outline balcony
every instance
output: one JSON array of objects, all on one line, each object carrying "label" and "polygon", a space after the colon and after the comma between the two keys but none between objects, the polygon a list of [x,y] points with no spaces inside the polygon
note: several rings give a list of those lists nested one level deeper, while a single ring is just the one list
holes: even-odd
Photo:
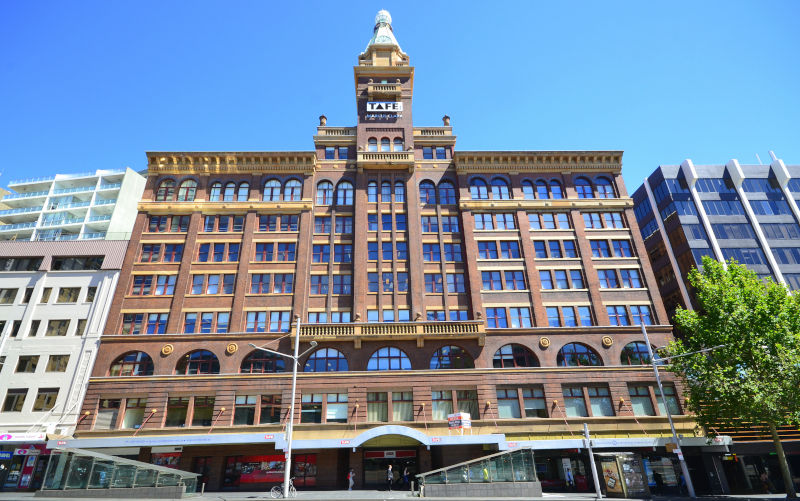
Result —
[{"label": "balcony", "polygon": [[483,321],[462,321],[442,322],[393,322],[322,324],[301,324],[301,337],[316,340],[354,341],[356,347],[360,348],[362,340],[404,340],[415,339],[419,347],[424,346],[424,339],[478,339],[481,346],[485,337],[485,330]]},{"label": "balcony", "polygon": [[356,136],[356,128],[350,127],[318,127],[318,136]]},{"label": "balcony", "polygon": [[27,207],[12,209],[0,210],[0,216],[7,216],[11,215],[28,213],[41,211],[43,208],[43,206],[35,206],[33,207]]},{"label": "balcony", "polygon": [[56,179],[56,175],[50,175],[52,176],[37,177],[13,180],[8,183],[8,186],[11,186],[27,184],[34,184],[48,182],[52,181]]},{"label": "balcony", "polygon": [[47,208],[48,211],[64,210],[67,209],[84,207],[88,207],[91,203],[90,201],[84,201],[82,202],[77,202],[62,204],[56,204],[52,205]]},{"label": "balcony", "polygon": [[110,190],[117,189],[121,188],[121,183],[114,183],[112,184],[102,184],[98,187],[98,191],[101,190]]},{"label": "balcony", "polygon": [[90,186],[82,186],[70,188],[65,188],[53,190],[53,194],[57,195],[60,194],[64,194],[80,192],[93,191],[95,187],[94,184]]},{"label": "balcony", "polygon": [[400,84],[380,84],[370,83],[367,87],[367,93],[370,98],[377,97],[385,97],[396,98],[400,97],[402,90]]},{"label": "balcony", "polygon": [[99,222],[110,221],[112,216],[108,215],[98,215],[100,216],[94,216],[90,217],[86,220],[87,224],[89,222]]},{"label": "balcony", "polygon": [[19,193],[11,193],[2,198],[3,202],[10,200],[27,198],[46,197],[50,191],[37,191],[39,192]]},{"label": "balcony", "polygon": [[40,226],[42,227],[61,226],[77,224],[82,224],[84,221],[84,217],[76,218],[68,218],[64,217],[66,218],[62,218],[47,220],[43,220]]},{"label": "balcony", "polygon": [[404,152],[365,152],[359,151],[357,154],[357,162],[359,169],[365,168],[380,169],[406,169],[413,170],[414,162],[414,153],[410,151]]},{"label": "balcony", "polygon": [[24,223],[20,223],[12,224],[0,225],[0,232],[17,230],[20,229],[33,228],[36,226],[37,222],[28,222]]},{"label": "balcony", "polygon": [[94,203],[95,206],[106,205],[111,205],[116,204],[117,200],[118,199],[96,199]]}]

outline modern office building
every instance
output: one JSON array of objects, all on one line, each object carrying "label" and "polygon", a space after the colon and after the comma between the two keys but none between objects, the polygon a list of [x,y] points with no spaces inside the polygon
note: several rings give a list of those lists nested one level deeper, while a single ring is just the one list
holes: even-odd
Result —
[{"label": "modern office building", "polygon": [[137,205],[145,186],[145,178],[129,168],[120,170],[98,170],[91,173],[69,174],[58,174],[50,176],[12,181],[7,185],[13,191],[5,192],[0,209],[0,240],[56,241],[98,239],[128,240],[137,211]]},{"label": "modern office building", "polygon": [[[800,199],[800,165],[788,165],[771,153],[772,160],[770,165],[744,165],[734,159],[723,165],[696,165],[688,159],[679,165],[662,166],[655,170],[633,194],[636,218],[670,319],[678,306],[692,309],[697,306],[687,277],[690,270],[701,265],[702,256],[708,255],[722,262],[734,258],[763,277],[769,277],[796,290],[800,288],[800,214],[797,204]],[[738,454],[739,460],[723,462],[733,491],[759,490],[759,475],[765,470],[775,477],[774,485],[782,486],[769,431],[748,423],[737,429],[721,430],[733,438],[732,453]],[[800,475],[800,431],[795,427],[783,427],[781,434],[790,464],[796,475]]]},{"label": "modern office building", "polygon": [[0,242],[0,399],[0,462],[10,470],[5,488],[35,488],[40,485],[48,457],[45,445],[47,439],[72,435],[80,417],[81,405],[118,278],[128,241],[103,241],[33,242],[28,241]]},{"label": "modern office building", "polygon": [[[639,453],[668,486],[678,487],[677,457],[666,450],[669,408],[683,437],[683,451],[695,472],[715,463],[725,439],[709,444],[682,409],[681,388],[666,374],[667,403],[657,400],[640,324],[645,323],[657,348],[672,339],[668,321],[621,176],[622,151],[458,151],[448,116],[441,126],[415,126],[411,120],[415,70],[395,38],[388,12],[379,12],[372,37],[354,69],[357,122],[351,126],[329,126],[322,116],[311,152],[149,152],[147,183],[97,358],[74,438],[50,443],[104,451],[200,473],[208,489],[261,489],[282,479],[286,423],[292,387],[288,360],[251,348],[251,344],[291,354],[293,339],[301,343],[292,472],[299,487],[344,487],[348,469],[356,469],[358,486],[383,485],[387,464],[417,473],[515,447],[535,446],[538,473],[546,489],[565,487],[567,469],[573,469],[579,490],[591,490],[588,458],[581,439],[584,422],[589,424],[597,450]],[[456,428],[449,414],[469,413],[470,428]],[[711,490],[706,473],[697,473],[698,491]]]}]

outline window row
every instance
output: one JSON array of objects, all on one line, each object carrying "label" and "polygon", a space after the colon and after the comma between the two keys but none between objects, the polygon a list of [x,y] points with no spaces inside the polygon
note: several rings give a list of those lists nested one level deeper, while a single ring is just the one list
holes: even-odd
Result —
[{"label": "window row", "polygon": [[[374,137],[369,137],[367,143],[369,153],[370,152],[389,152],[393,151],[397,152],[404,151],[404,142],[402,137],[396,137],[392,139],[387,137],[382,137],[379,142],[378,138]],[[380,149],[378,148],[380,143]]]},{"label": "window row", "polygon": [[570,229],[569,213],[563,212],[555,213],[549,212],[544,213],[528,213],[528,219],[531,230],[556,229]]},{"label": "window row", "polygon": [[153,244],[142,244],[138,262],[145,263],[165,262],[174,263],[180,262],[183,256],[184,244],[166,244],[157,243]]},{"label": "window row", "polygon": [[512,270],[510,271],[481,271],[482,287],[482,291],[509,290],[528,290],[523,270]]},{"label": "window row", "polygon": [[513,213],[474,213],[475,226],[475,230],[515,230],[517,229],[515,217]]},{"label": "window row", "polygon": [[149,216],[147,232],[179,232],[184,233],[188,231],[190,220],[190,215],[172,216]]},{"label": "window row", "polygon": [[[18,357],[16,367],[14,371],[16,373],[35,373],[39,365],[40,355],[22,355]],[[67,353],[66,355],[49,355],[47,361],[44,372],[66,372],[70,357]],[[0,371],[2,371],[3,365],[0,365]]]},{"label": "window row", "polygon": [[449,181],[441,181],[437,187],[433,182],[426,180],[419,183],[420,199],[420,204],[427,204],[454,205],[458,202],[456,189],[453,183]]},{"label": "window row", "polygon": [[[492,199],[513,199],[510,183],[501,177],[492,178],[488,184],[484,178],[474,176],[470,181],[470,195],[473,200]],[[612,181],[605,177],[600,176],[595,179],[593,184],[587,177],[579,177],[575,179],[574,184],[578,198],[612,198],[616,197]],[[534,182],[527,180],[522,181],[523,198],[528,199],[560,199],[564,197],[563,189],[559,181],[555,180],[548,181],[541,179]]]},{"label": "window row", "polygon": [[[424,273],[425,288],[425,292],[430,294],[435,293],[443,293],[444,291],[443,275],[439,273]],[[447,283],[447,293],[462,293],[466,292],[463,273],[446,273],[445,275]],[[405,285],[407,290],[407,282]]]},{"label": "window row", "polygon": [[[394,229],[398,231],[407,231],[407,219],[406,214],[400,213],[394,213],[394,226],[393,223],[393,219],[392,214],[385,213],[380,215],[380,229],[383,231],[392,231]],[[379,214],[368,214],[367,219],[368,226],[367,231],[378,231],[379,227]]]},{"label": "window row", "polygon": [[368,261],[375,261],[379,260],[379,256],[381,261],[392,261],[394,255],[397,261],[400,261],[408,260],[408,243],[404,241],[396,241],[394,244],[390,241],[381,242],[379,248],[379,242],[371,241],[367,243],[368,249]]},{"label": "window row", "polygon": [[603,213],[597,212],[587,212],[582,214],[585,227],[588,229],[620,229],[627,228],[622,213],[616,212],[607,212]]},{"label": "window row", "polygon": [[[66,336],[70,329],[72,323],[72,319],[51,319],[45,321],[45,336]],[[21,337],[22,324],[22,320],[16,320],[10,321],[4,320],[0,320],[0,336],[5,329],[6,324],[10,323],[8,336],[12,338]],[[82,336],[86,333],[87,319],[76,319],[76,328],[72,335]],[[27,333],[27,337],[37,336],[39,332],[42,320],[36,319],[31,321],[30,326]]]},{"label": "window row", "polygon": [[[192,179],[183,180],[178,186],[174,179],[165,179],[160,182],[156,191],[155,201],[195,201],[198,182]],[[297,179],[290,179],[282,183],[277,179],[270,179],[263,184],[263,201],[291,201],[302,200],[302,182]],[[232,181],[224,183],[216,181],[209,186],[209,201],[215,202],[222,201],[248,201],[250,193],[250,186],[248,182],[237,183]]]},{"label": "window row", "polygon": [[327,295],[329,291],[333,294],[343,294],[347,295],[352,294],[352,275],[343,275],[334,275],[330,279],[328,275],[310,275],[310,286],[309,294],[314,295]]},{"label": "window row", "polygon": [[[59,304],[72,304],[80,302],[82,287],[60,287],[55,297],[54,303]],[[0,291],[0,305],[5,304],[14,304],[17,298],[20,294],[20,288],[2,288]],[[34,287],[25,287],[20,298],[20,304],[28,304],[32,299]],[[86,292],[82,302],[88,303],[92,303],[95,298],[97,290],[97,286],[91,286],[86,288]],[[40,305],[49,303],[52,293],[54,287],[44,287],[39,301]]]},{"label": "window row", "polygon": [[438,233],[440,226],[443,233],[456,233],[460,231],[459,221],[457,216],[440,216],[442,217],[423,215],[421,218],[422,233]]},{"label": "window row", "polygon": [[[380,185],[380,199],[379,197],[378,181],[369,181],[367,187],[367,199],[368,203],[376,203],[380,200],[380,202],[389,203],[393,201],[397,203],[405,202],[405,182],[401,181],[395,181],[393,185],[389,180],[383,180]],[[393,196],[395,200],[391,200]]]},{"label": "window row", "polygon": [[[334,220],[335,224],[333,225],[334,233],[337,234],[353,234],[353,216],[336,216]],[[314,220],[314,234],[330,234],[332,227],[332,218],[329,216],[317,216]]]},{"label": "window row", "polygon": [[[37,412],[50,411],[54,406],[58,397],[59,388],[39,388],[36,393],[36,396],[32,407],[32,411]],[[7,391],[2,408],[2,412],[21,412],[25,403],[29,390],[28,388],[17,389],[11,388]]]}]

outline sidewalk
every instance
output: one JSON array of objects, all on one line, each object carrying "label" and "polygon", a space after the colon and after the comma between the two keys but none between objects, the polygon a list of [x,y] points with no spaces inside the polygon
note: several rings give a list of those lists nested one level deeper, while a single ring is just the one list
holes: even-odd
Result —
[{"label": "sidewalk", "polygon": [[[436,501],[465,501],[460,498],[414,498],[409,491],[394,491],[390,492],[373,490],[337,490],[333,491],[299,491],[296,500],[345,500],[378,501],[401,499],[428,499]],[[182,499],[194,501],[243,501],[247,500],[260,501],[271,499],[269,493],[249,492],[208,492],[201,496],[186,497]],[[529,497],[523,498],[514,498],[506,497],[474,499],[478,501],[592,501],[596,499],[593,494],[579,493],[546,493],[540,498]],[[62,501],[66,500],[79,501],[95,501],[103,498],[59,498],[37,497],[31,492],[16,493],[12,492],[0,492],[0,501]],[[701,501],[760,501],[778,499],[786,499],[785,494],[774,494],[770,495],[740,495],[718,496],[702,496],[697,499]],[[687,497],[652,497],[649,501],[693,501]]]}]

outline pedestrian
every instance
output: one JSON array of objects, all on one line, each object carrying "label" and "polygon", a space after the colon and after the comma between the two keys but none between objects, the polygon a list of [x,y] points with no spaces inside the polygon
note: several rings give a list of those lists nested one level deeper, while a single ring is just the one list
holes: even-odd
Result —
[{"label": "pedestrian", "polygon": [[392,485],[394,478],[394,474],[392,470],[392,466],[393,465],[389,464],[387,470],[387,483],[388,491],[392,491]]},{"label": "pedestrian", "polygon": [[348,491],[352,491],[354,484],[355,471],[351,468],[348,473],[347,477],[348,483]]},{"label": "pedestrian", "polygon": [[0,491],[4,491],[4,486],[8,476],[9,472],[6,468],[5,464],[0,464]]},{"label": "pedestrian", "polygon": [[410,488],[409,472],[408,465],[405,465],[403,471],[402,480],[404,489],[406,489]]},{"label": "pedestrian", "polygon": [[766,470],[760,474],[760,479],[764,493],[770,494],[773,492],[770,488],[770,484],[769,475],[767,471]]}]

